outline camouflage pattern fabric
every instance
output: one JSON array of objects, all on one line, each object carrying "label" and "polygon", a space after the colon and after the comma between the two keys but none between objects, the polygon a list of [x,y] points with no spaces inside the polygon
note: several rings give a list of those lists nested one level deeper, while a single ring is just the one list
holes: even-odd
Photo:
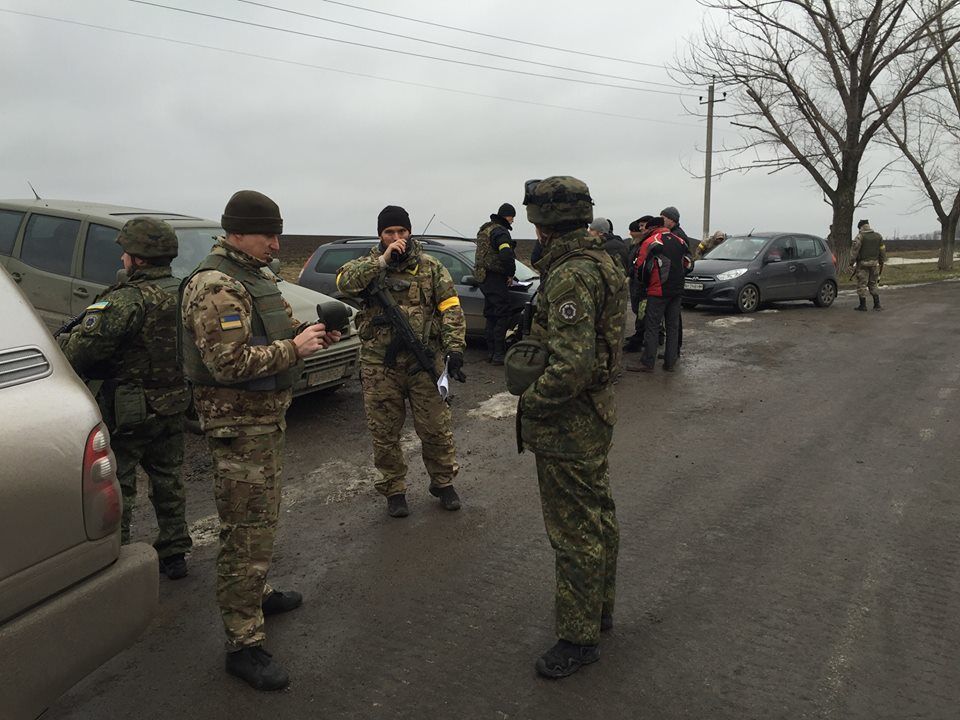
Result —
[{"label": "camouflage pattern fabric", "polygon": [[361,371],[363,397],[368,426],[373,440],[374,463],[382,478],[374,487],[384,496],[405,493],[407,467],[399,441],[406,414],[406,401],[409,401],[416,431],[421,441],[423,462],[433,485],[440,487],[451,484],[459,469],[455,459],[455,448],[451,429],[451,416],[449,406],[443,402],[432,380],[426,372],[409,373],[413,366],[409,363],[392,368],[381,365],[365,365]]},{"label": "camouflage pattern fabric", "polygon": [[857,294],[859,298],[866,298],[868,291],[873,296],[878,296],[879,267],[875,264],[871,265],[860,265],[856,270],[855,276],[857,283]]},{"label": "camouflage pattern fabric", "polygon": [[216,593],[227,638],[227,651],[234,651],[247,646],[260,645],[265,641],[262,601],[271,591],[266,580],[272,557],[279,515],[284,434],[276,424],[271,433],[250,435],[240,434],[234,437],[206,436],[213,459],[215,498],[220,519],[220,546],[217,561]]},{"label": "camouflage pattern fabric", "polygon": [[[379,305],[366,300],[365,294],[372,283],[383,280],[399,306],[407,313],[410,326],[429,350],[443,354],[453,351],[463,352],[465,348],[465,318],[449,272],[438,260],[423,252],[419,241],[412,240],[408,256],[397,266],[380,267],[379,259],[383,251],[378,243],[367,256],[351,261],[340,268],[337,277],[337,287],[343,294],[362,299],[362,310],[356,317],[357,328],[362,341],[361,362],[366,365],[383,364],[386,352],[393,339],[393,332],[389,324],[379,324],[377,317],[384,315]],[[405,361],[409,358],[409,353],[401,352],[399,357]]]},{"label": "camouflage pattern fabric", "polygon": [[724,242],[727,237],[725,233],[719,231],[714,233],[705,240],[699,243],[693,253],[693,259],[697,260],[705,255]]},{"label": "camouflage pattern fabric", "polygon": [[478,282],[483,282],[489,272],[505,275],[512,275],[515,271],[515,263],[512,269],[505,266],[499,255],[501,247],[505,245],[512,249],[516,244],[512,239],[508,229],[493,215],[490,221],[483,224],[478,231],[476,245],[474,276]]},{"label": "camouflage pattern fabric", "polygon": [[556,633],[559,638],[578,644],[595,645],[599,640],[601,614],[613,616],[614,609],[617,559],[619,546],[619,532],[613,499],[610,491],[606,450],[600,454],[572,460],[537,455],[537,470],[545,527],[556,557]]},{"label": "camouflage pattern fabric", "polygon": [[556,555],[557,589],[556,593],[557,633],[560,638],[579,644],[597,644],[601,615],[613,611],[618,541],[618,531],[614,504],[609,487],[607,459],[616,418],[612,383],[619,373],[626,302],[626,279],[602,247],[602,239],[590,236],[584,229],[550,239],[538,264],[542,280],[531,336],[548,346],[548,364],[543,374],[521,396],[521,434],[524,444],[535,452],[546,531]]},{"label": "camouflage pattern fabric", "polygon": [[857,293],[859,298],[866,298],[868,290],[872,296],[878,297],[878,282],[880,270],[886,262],[887,257],[882,235],[872,230],[868,224],[863,226],[852,242],[851,251],[851,267],[856,269]]},{"label": "camouflage pattern fabric", "polygon": [[180,476],[182,457],[182,412],[187,407],[188,395],[176,361],[176,299],[164,286],[175,287],[169,266],[146,266],[133,270],[126,282],[108,289],[88,308],[82,321],[62,343],[63,352],[79,375],[87,380],[98,381],[97,402],[111,435],[112,447],[116,455],[124,505],[121,527],[121,542],[129,542],[131,517],[136,497],[136,465],[141,464],[148,476],[160,531],[155,546],[161,558],[187,551],[192,547],[185,520],[185,492]]},{"label": "camouflage pattern fabric", "polygon": [[[182,318],[185,342],[194,342],[205,366],[224,386],[193,386],[193,395],[202,430],[231,437],[237,427],[260,426],[266,433],[273,424],[285,428],[285,413],[292,399],[292,391],[288,389],[274,392],[259,392],[228,387],[232,383],[270,376],[293,367],[298,360],[293,340],[276,341],[266,345],[250,345],[253,302],[249,294],[240,282],[219,271],[203,271],[192,277],[184,288],[182,300]],[[263,268],[263,263],[236,249],[219,239],[212,254],[225,254],[252,269]],[[285,304],[292,328],[300,325],[289,306]]]}]

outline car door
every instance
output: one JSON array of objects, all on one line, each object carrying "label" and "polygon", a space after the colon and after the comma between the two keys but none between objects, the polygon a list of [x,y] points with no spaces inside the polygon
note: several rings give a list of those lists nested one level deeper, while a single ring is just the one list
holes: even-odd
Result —
[{"label": "car door", "polygon": [[81,221],[77,219],[52,215],[33,213],[28,218],[19,247],[9,259],[8,270],[51,330],[60,326],[71,314],[72,267]]},{"label": "car door", "polygon": [[448,251],[430,247],[424,250],[442,263],[450,273],[466,319],[467,332],[471,334],[483,333],[485,325],[483,314],[484,299],[479,287],[468,285],[463,282],[465,277],[472,275],[472,268],[466,260]]},{"label": "car door", "polygon": [[121,254],[122,250],[116,241],[120,229],[90,222],[86,229],[80,251],[80,263],[79,276],[73,279],[71,290],[71,314],[76,315],[83,311],[105,288],[116,283],[117,271],[122,269]]},{"label": "car door", "polygon": [[796,236],[796,243],[798,259],[797,286],[796,299],[807,299],[815,297],[823,280],[828,276],[832,260],[830,255],[822,245],[818,239],[812,236]]},{"label": "car door", "polygon": [[10,264],[10,258],[13,252],[16,241],[26,213],[25,211],[17,211],[9,209],[0,209],[0,264],[7,269]]}]

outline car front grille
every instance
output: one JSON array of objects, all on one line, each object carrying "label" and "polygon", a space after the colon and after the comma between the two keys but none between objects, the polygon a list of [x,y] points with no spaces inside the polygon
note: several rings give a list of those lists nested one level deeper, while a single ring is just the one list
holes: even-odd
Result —
[{"label": "car front grille", "polygon": [[685,281],[694,282],[714,282],[716,277],[705,275],[695,275],[691,274],[684,277]]},{"label": "car front grille", "polygon": [[304,372],[313,372],[319,370],[323,370],[354,363],[357,357],[357,347],[338,348],[334,347],[325,352],[317,353],[305,359],[304,364]]},{"label": "car front grille", "polygon": [[0,388],[26,383],[48,376],[52,371],[49,362],[42,352],[37,347],[27,347],[0,351]]}]

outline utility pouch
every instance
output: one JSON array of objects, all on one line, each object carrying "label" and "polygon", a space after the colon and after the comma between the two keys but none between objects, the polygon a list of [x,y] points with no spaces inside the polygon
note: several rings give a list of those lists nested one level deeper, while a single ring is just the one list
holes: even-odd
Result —
[{"label": "utility pouch", "polygon": [[116,431],[121,432],[129,429],[145,421],[147,417],[147,410],[145,394],[143,388],[138,385],[119,385],[114,394],[114,407]]},{"label": "utility pouch", "polygon": [[546,345],[536,340],[527,338],[516,343],[507,351],[504,364],[507,388],[512,395],[520,396],[529,387],[544,373],[547,366],[548,353]]}]

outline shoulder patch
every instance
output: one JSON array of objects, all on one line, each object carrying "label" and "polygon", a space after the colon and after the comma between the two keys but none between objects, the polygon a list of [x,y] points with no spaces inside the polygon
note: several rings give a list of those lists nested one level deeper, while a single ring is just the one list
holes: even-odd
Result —
[{"label": "shoulder patch", "polygon": [[103,300],[92,304],[87,307],[85,312],[90,313],[94,313],[101,312],[109,307],[111,303],[107,300]]},{"label": "shoulder patch", "polygon": [[220,324],[221,330],[229,330],[242,328],[242,322],[239,314],[229,314],[220,317]]},{"label": "shoulder patch", "polygon": [[584,315],[576,300],[570,299],[559,304],[557,311],[559,318],[564,322],[570,324],[574,324],[580,320]]},{"label": "shoulder patch", "polygon": [[85,316],[82,323],[82,328],[84,332],[91,332],[97,328],[102,318],[102,314],[99,312],[94,312]]}]

